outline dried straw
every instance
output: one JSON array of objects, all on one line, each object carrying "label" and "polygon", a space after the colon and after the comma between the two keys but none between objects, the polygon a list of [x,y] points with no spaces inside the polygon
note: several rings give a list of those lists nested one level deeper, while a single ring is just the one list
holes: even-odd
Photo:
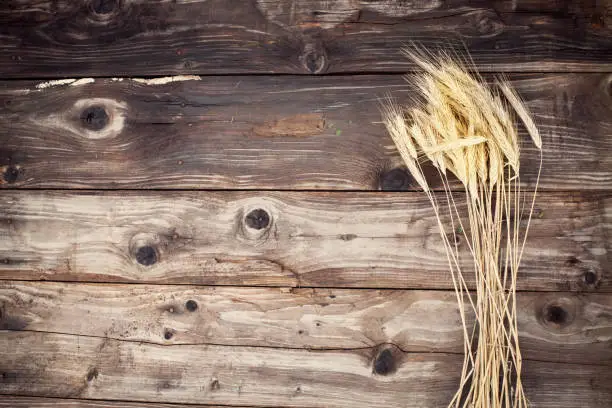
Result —
[{"label": "dried straw", "polygon": [[[521,231],[521,219],[525,197],[520,188],[520,154],[515,115],[521,119],[537,148],[541,151],[542,141],[534,122],[517,94],[506,81],[498,79],[493,89],[480,77],[469,73],[464,63],[455,55],[444,53],[433,55],[414,47],[403,52],[424,71],[413,78],[419,97],[413,100],[411,109],[401,106],[389,96],[382,104],[383,121],[409,171],[428,197],[434,210],[446,253],[463,325],[465,355],[459,388],[448,407],[524,408],[528,406],[521,379],[522,358],[519,346],[516,313],[516,288],[517,274],[533,210],[535,194],[533,194],[526,227]],[[473,261],[476,289],[475,296],[467,290],[464,268],[460,266],[456,230],[465,237]],[[440,206],[421,168],[421,163],[426,157],[438,171],[446,197],[446,207]],[[452,175],[457,178],[465,189],[465,213],[461,214],[448,179]],[[467,331],[468,314],[475,314],[477,324],[472,332]],[[446,208],[450,226],[442,221]],[[452,230],[450,239],[447,233],[448,226]]]}]

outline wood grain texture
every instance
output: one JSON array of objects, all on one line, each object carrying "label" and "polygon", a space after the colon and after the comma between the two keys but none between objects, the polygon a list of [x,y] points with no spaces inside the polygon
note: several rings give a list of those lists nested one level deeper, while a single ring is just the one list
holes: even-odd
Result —
[{"label": "wood grain texture", "polygon": [[[403,103],[410,100],[411,86],[398,75],[379,76],[297,77],[175,77],[133,80],[107,79],[64,80],[63,85],[57,82],[0,81],[0,188],[75,188],[184,189],[201,188],[228,189],[298,189],[403,190],[415,188],[381,122],[378,100],[389,92]],[[600,74],[513,75],[513,82],[531,110],[543,136],[544,158],[541,187],[545,189],[612,190],[612,76]],[[533,188],[540,157],[523,131],[522,180],[527,187]],[[438,177],[432,173],[432,185]]]},{"label": "wood grain texture", "polygon": [[[205,344],[316,349],[351,349],[393,344],[406,352],[430,352],[463,353],[462,327],[454,291],[407,291],[295,289],[290,291],[270,288],[242,288],[129,285],[105,285],[53,283],[0,282],[0,329],[32,331],[117,339],[166,345],[189,344]],[[582,295],[559,292],[548,294],[525,292],[518,296],[518,323],[523,359],[544,361],[612,365],[612,298],[608,295]],[[473,315],[469,316],[468,325],[473,325]]]},{"label": "wood grain texture", "polygon": [[224,405],[222,406],[185,404],[170,404],[151,402],[142,403],[136,402],[91,400],[79,399],[64,399],[56,398],[34,397],[4,396],[0,400],[0,407],[3,408],[239,408],[241,407]]},{"label": "wood grain texture", "polygon": [[[26,332],[4,332],[0,338],[0,394],[142,401],[219,404],[263,406],[276,405],[291,407],[341,407],[370,408],[384,401],[386,407],[439,407],[448,402],[457,385],[462,356],[437,353],[405,353],[391,346],[360,350],[318,351],[241,347],[176,345],[172,347],[88,337]],[[607,407],[612,395],[612,372],[609,366],[590,366],[547,362],[525,361],[523,382],[533,404],[538,407]]]},{"label": "wood grain texture", "polygon": [[269,73],[402,72],[414,67],[400,54],[400,48],[410,41],[416,41],[430,48],[451,46],[468,49],[481,70],[504,71],[610,71],[612,67],[612,4],[609,0],[591,1],[520,0],[480,1],[476,0],[444,1],[364,0],[181,0],[177,1],[111,0],[100,1],[78,0],[22,0],[18,2],[2,2],[0,6],[0,71],[3,77],[34,77],[196,74]]},{"label": "wood grain texture", "polygon": [[[238,285],[449,289],[453,287],[433,210],[422,193],[210,192],[71,192],[5,191],[0,198],[0,279]],[[610,291],[610,233],[612,200],[609,194],[545,193],[539,195],[518,279],[519,290],[568,291]],[[468,249],[459,241],[468,284],[472,285],[471,260]]]}]

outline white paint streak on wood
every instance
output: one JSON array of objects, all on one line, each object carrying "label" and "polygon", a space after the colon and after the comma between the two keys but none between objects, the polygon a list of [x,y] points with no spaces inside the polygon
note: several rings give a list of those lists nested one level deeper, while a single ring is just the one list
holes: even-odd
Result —
[{"label": "white paint streak on wood", "polygon": [[82,78],[80,79],[75,81],[70,84],[70,86],[78,86],[93,83],[95,83],[95,79],[93,78]]},{"label": "white paint streak on wood", "polygon": [[37,90],[38,89],[44,89],[56,86],[66,85],[74,83],[77,79],[60,79],[56,80],[52,80],[40,83],[36,85]]},{"label": "white paint streak on wood", "polygon": [[195,75],[180,75],[178,76],[171,76],[155,78],[148,79],[140,78],[131,78],[132,81],[142,84],[149,85],[162,85],[175,82],[192,81],[200,81],[202,77]]}]

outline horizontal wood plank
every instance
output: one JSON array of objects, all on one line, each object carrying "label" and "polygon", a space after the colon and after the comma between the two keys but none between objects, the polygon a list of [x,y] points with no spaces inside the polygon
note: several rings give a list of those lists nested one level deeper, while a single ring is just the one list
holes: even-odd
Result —
[{"label": "horizontal wood plank", "polygon": [[[433,210],[422,193],[210,192],[121,192],[4,191],[0,196],[0,279],[236,285],[452,289],[453,285]],[[610,291],[610,233],[612,201],[609,193],[543,193],[539,196],[518,279],[519,290],[569,291]],[[473,285],[472,261],[467,246],[459,240],[460,256],[468,284]]]},{"label": "horizontal wood plank", "polygon": [[[392,346],[358,350],[316,351],[264,348],[185,345],[166,346],[78,336],[27,332],[2,332],[0,338],[0,394],[122,400],[264,406],[311,407],[341,407],[370,408],[384,402],[386,407],[441,407],[448,403],[458,384],[462,356],[436,353],[405,353]],[[612,372],[609,366],[587,365],[526,361],[523,366],[523,384],[533,405],[539,407],[606,407],[612,397]]]},{"label": "horizontal wood plank", "polygon": [[[398,75],[381,76],[299,77],[177,77],[145,79],[89,79],[39,82],[23,81],[0,82],[0,188],[69,188],[190,189],[194,188],[235,189],[289,189],[398,190],[416,189],[416,184],[406,172],[391,139],[381,123],[378,100],[388,93],[408,104],[412,87]],[[612,190],[612,75],[598,74],[514,75],[513,82],[531,110],[543,136],[544,151],[541,189]],[[522,183],[533,189],[539,163],[539,154],[523,131]],[[430,183],[435,186],[438,176],[434,172]]]},{"label": "horizontal wood plank", "polygon": [[[270,288],[242,288],[129,285],[101,285],[66,283],[0,282],[0,329],[20,330],[79,335],[170,345],[185,344],[206,344],[316,349],[348,349],[374,347],[386,343],[395,345],[405,352],[430,352],[463,353],[462,330],[455,293],[450,291],[415,291],[295,289],[290,291]],[[606,294],[575,294],[559,292],[548,294],[525,292],[518,295],[518,325],[523,359],[546,361],[612,365],[612,298]],[[468,325],[473,326],[473,313],[468,313]]]},{"label": "horizontal wood plank", "polygon": [[346,72],[402,72],[414,67],[400,54],[400,48],[412,40],[431,48],[444,47],[467,48],[480,69],[496,71],[612,71],[612,3],[608,0],[590,1],[520,0],[483,1],[465,0],[449,2],[434,0],[411,2],[400,0],[371,1],[367,0],[262,0],[98,1],[76,0],[23,0],[0,3],[0,71],[5,78],[79,76],[259,73],[285,73],[312,74]]},{"label": "horizontal wood plank", "polygon": [[112,401],[96,400],[74,399],[49,398],[45,397],[27,397],[11,396],[5,395],[0,400],[0,407],[3,408],[241,408],[237,406],[230,406],[226,405],[220,406],[215,405],[171,404],[152,402],[148,402],[144,403],[140,402]]}]

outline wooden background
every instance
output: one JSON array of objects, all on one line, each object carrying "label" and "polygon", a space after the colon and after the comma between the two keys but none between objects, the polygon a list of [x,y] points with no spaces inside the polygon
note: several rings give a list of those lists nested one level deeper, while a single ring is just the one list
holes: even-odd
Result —
[{"label": "wooden background", "polygon": [[[530,237],[519,278],[518,312],[526,392],[534,407],[605,408],[612,406],[612,8],[611,0],[412,0],[7,0],[0,3],[0,407],[174,408],[193,407],[401,408],[445,406],[457,387],[462,357],[460,320],[433,213],[404,167],[380,122],[377,100],[389,93],[406,103],[412,93],[402,74],[415,68],[399,52],[400,47],[413,41],[431,48],[467,49],[486,79],[505,74],[526,101],[544,137],[544,168]],[[524,189],[533,189],[539,157],[527,141],[522,156]]]}]

